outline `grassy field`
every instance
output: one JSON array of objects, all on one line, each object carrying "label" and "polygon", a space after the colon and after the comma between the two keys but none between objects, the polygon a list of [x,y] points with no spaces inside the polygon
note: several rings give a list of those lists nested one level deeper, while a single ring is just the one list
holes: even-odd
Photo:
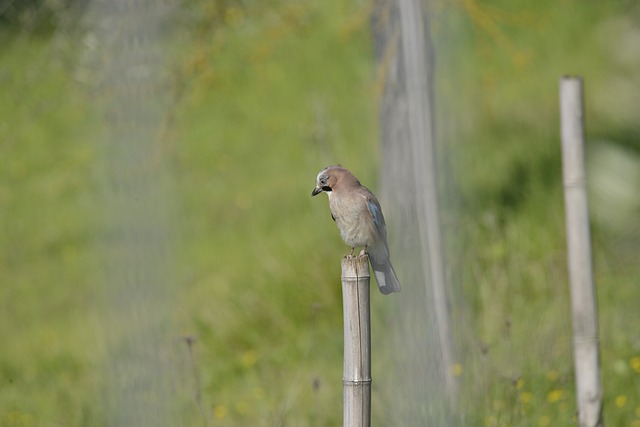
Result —
[{"label": "grassy field", "polygon": [[[309,197],[318,169],[338,161],[352,169],[368,186],[376,188],[377,146],[377,85],[369,32],[370,2],[297,2],[282,0],[269,5],[192,1],[179,12],[183,27],[170,67],[174,76],[171,126],[162,136],[159,150],[175,181],[176,226],[174,311],[179,385],[175,386],[182,425],[331,426],[341,425],[342,323],[338,257],[346,250],[328,214],[327,202]],[[450,112],[442,120],[452,161],[447,175],[455,192],[450,215],[445,217],[454,282],[452,311],[459,354],[460,406],[465,426],[547,426],[576,424],[559,150],[557,78],[567,72],[585,76],[590,150],[597,147],[596,139],[611,139],[632,158],[640,153],[640,131],[636,116],[640,90],[639,55],[633,55],[639,10],[628,3],[510,2],[496,0],[484,5],[473,1],[433,3],[439,19],[433,27],[440,49],[438,89]],[[0,79],[4,87],[0,107],[0,325],[0,426],[92,426],[104,424],[105,345],[99,273],[102,261],[95,245],[100,236],[97,119],[88,88],[76,80],[78,64],[62,37],[0,29]],[[634,196],[626,224],[604,214],[593,223],[595,269],[599,299],[606,425],[640,426],[640,353],[638,185]],[[198,386],[181,336],[196,336],[193,350]],[[595,190],[594,211],[612,202]],[[376,295],[373,299],[375,315],[385,312]],[[200,388],[204,420],[194,396]]]},{"label": "grassy field", "polygon": [[[570,425],[575,423],[574,383],[572,364],[570,303],[567,286],[563,204],[561,180],[557,89],[559,75],[580,74],[585,78],[588,148],[593,164],[597,164],[596,149],[605,139],[630,148],[637,158],[639,143],[637,121],[625,119],[631,98],[637,97],[638,76],[624,60],[626,14],[638,13],[613,4],[579,8],[574,2],[512,5],[498,1],[481,9],[474,1],[463,5],[473,30],[460,36],[461,54],[453,57],[455,81],[443,80],[448,94],[463,93],[473,102],[457,104],[454,114],[465,129],[455,147],[454,174],[462,214],[454,232],[463,246],[453,250],[456,271],[462,286],[454,315],[465,351],[463,382],[473,425]],[[610,425],[635,425],[640,423],[640,397],[637,389],[639,344],[635,303],[638,298],[637,219],[626,223],[625,232],[615,232],[615,224],[597,215],[608,202],[592,180],[592,199],[595,272],[599,299],[603,373],[605,392],[605,422]],[[619,84],[624,85],[635,95],[608,92]],[[636,219],[638,180],[629,175],[634,184]]]}]

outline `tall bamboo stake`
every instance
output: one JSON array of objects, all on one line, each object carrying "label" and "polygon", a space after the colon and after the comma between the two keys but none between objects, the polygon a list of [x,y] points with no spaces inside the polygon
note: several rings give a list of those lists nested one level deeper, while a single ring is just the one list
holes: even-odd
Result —
[{"label": "tall bamboo stake", "polygon": [[563,77],[560,81],[560,101],[563,173],[568,253],[568,264],[571,294],[575,372],[579,427],[591,427],[602,426],[602,388],[599,373],[599,347],[598,326],[591,254],[589,222],[584,161],[584,138],[582,84],[582,79],[577,77]]},{"label": "tall bamboo stake", "polygon": [[344,320],[344,363],[343,386],[344,410],[343,427],[369,427],[371,416],[371,349],[370,326],[370,280],[368,258],[367,254],[362,256],[342,258],[342,273],[343,308]]}]

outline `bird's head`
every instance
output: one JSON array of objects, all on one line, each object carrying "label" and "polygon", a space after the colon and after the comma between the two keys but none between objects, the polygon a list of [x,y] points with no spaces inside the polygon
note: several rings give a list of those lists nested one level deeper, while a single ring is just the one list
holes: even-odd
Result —
[{"label": "bird's head", "polygon": [[346,185],[357,183],[359,186],[359,181],[346,169],[338,165],[334,166],[329,166],[321,170],[318,174],[316,180],[316,185],[311,194],[313,196],[325,192],[330,193],[336,189],[336,186],[343,187]]},{"label": "bird's head", "polygon": [[333,167],[329,167],[325,168],[318,173],[316,180],[316,185],[311,194],[313,197],[323,192],[331,192],[336,182],[336,176],[332,172]]}]

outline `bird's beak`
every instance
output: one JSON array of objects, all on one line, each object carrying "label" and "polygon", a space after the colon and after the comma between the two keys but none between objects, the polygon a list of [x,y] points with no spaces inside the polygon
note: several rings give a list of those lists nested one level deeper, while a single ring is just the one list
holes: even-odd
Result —
[{"label": "bird's beak", "polygon": [[315,187],[317,188],[314,188],[311,194],[311,196],[315,196],[319,194],[323,191],[322,188]]}]

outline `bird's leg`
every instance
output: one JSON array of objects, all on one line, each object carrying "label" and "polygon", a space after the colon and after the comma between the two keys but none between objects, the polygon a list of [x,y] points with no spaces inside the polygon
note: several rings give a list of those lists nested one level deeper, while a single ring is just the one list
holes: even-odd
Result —
[{"label": "bird's leg", "polygon": [[355,247],[352,247],[348,257],[352,257],[353,255],[353,253],[355,249]]},{"label": "bird's leg", "polygon": [[361,256],[365,255],[367,248],[367,246],[364,246],[360,253],[359,252],[359,256]]}]

